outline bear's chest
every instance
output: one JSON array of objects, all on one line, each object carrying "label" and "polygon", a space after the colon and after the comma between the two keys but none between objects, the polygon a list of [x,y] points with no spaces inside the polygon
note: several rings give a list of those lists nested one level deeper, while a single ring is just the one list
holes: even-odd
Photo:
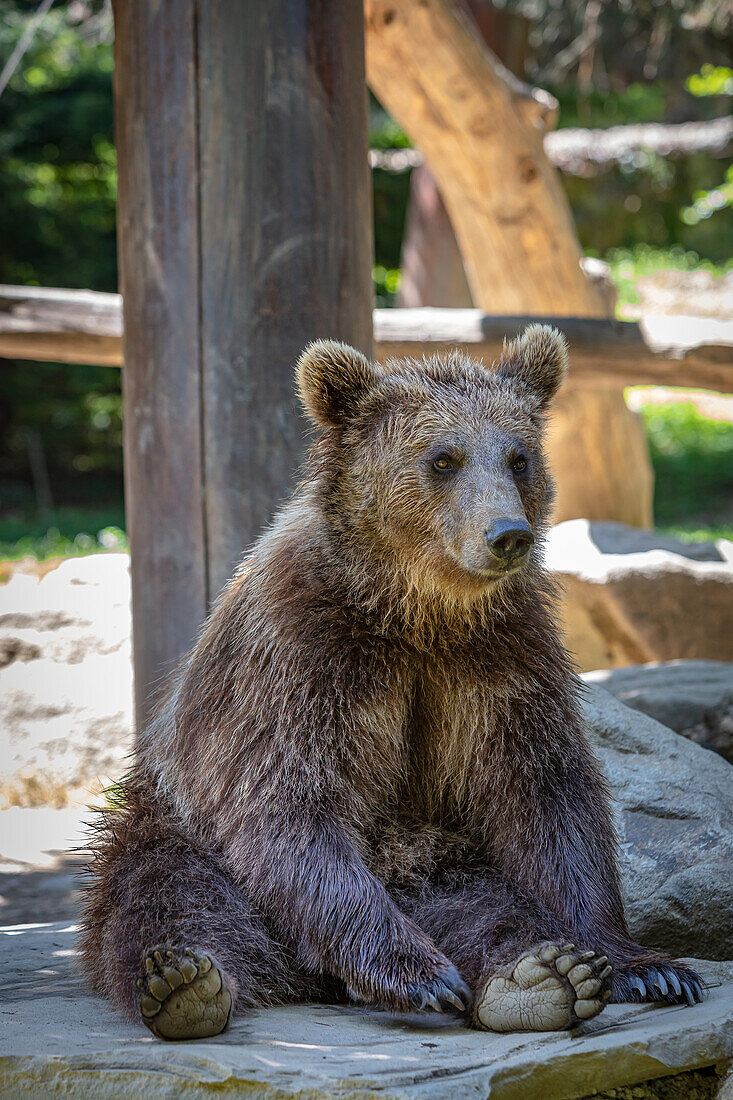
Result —
[{"label": "bear's chest", "polygon": [[428,812],[431,819],[458,813],[475,771],[487,765],[506,690],[505,682],[499,671],[488,662],[469,655],[463,660],[446,660],[427,663],[416,676],[406,744],[408,761],[407,797],[419,801],[423,812]]}]

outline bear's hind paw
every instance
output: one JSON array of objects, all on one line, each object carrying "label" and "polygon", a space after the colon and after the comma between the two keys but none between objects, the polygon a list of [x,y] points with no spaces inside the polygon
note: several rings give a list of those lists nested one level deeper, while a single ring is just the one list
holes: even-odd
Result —
[{"label": "bear's hind paw", "polygon": [[137,980],[141,1018],[152,1033],[161,1039],[172,1040],[207,1038],[219,1034],[227,1026],[232,1008],[232,995],[214,961],[206,954],[197,954],[189,949],[175,952],[159,946],[144,954],[141,963],[141,977]]},{"label": "bear's hind paw", "polygon": [[548,943],[531,950],[508,968],[490,979],[476,997],[475,1022],[477,1026],[496,1032],[561,1030],[575,1026],[598,1015],[611,998],[610,986],[612,970],[605,956],[597,956],[594,951],[577,952],[573,944],[558,944]]}]

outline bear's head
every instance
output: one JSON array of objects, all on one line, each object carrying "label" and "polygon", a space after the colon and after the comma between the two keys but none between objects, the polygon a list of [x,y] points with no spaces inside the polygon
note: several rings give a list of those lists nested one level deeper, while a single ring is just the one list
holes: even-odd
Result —
[{"label": "bear's head", "polygon": [[298,388],[306,412],[322,434],[314,452],[313,474],[320,479],[326,521],[343,533],[393,559],[419,583],[477,592],[525,569],[536,557],[535,544],[542,533],[553,491],[541,448],[545,414],[566,372],[567,344],[558,331],[537,323],[505,347],[500,363],[491,368],[458,353],[421,361],[407,360],[378,365],[344,344],[319,340],[303,352],[297,367]]}]

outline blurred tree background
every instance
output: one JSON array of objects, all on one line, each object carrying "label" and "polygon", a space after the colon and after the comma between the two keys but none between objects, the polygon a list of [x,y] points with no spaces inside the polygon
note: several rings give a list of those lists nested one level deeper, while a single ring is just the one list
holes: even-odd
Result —
[{"label": "blurred tree background", "polygon": [[[116,290],[115,209],[116,172],[112,106],[112,15],[109,0],[59,0],[39,23],[31,43],[0,98],[0,283]],[[729,114],[733,95],[733,2],[724,0],[508,0],[505,6],[530,18],[528,78],[552,92],[560,103],[559,126],[605,127],[637,123],[706,120]],[[3,401],[0,407],[0,550],[3,554],[80,552],[123,544],[120,372],[111,368],[2,361]],[[720,275],[733,269],[733,172],[722,159],[708,154],[668,156],[639,152],[588,177],[563,174],[584,250],[610,261],[622,314],[638,300],[638,277],[661,269],[704,270]],[[730,429],[693,412],[679,417],[672,406],[651,406],[645,412],[658,481],[657,518],[665,526],[696,533],[722,514],[733,529],[733,481]],[[399,259],[409,188],[409,174],[374,170],[375,284],[378,305],[392,305],[399,282]],[[0,0],[0,68],[5,64],[36,11],[38,0]],[[676,503],[675,489],[692,453],[714,496],[694,513],[694,499]],[[408,138],[372,98],[371,144],[381,149],[409,146]]]},{"label": "blurred tree background", "polygon": [[[74,0],[51,8],[40,23],[30,45],[0,99],[0,283],[87,288],[113,291],[117,289],[115,222],[116,177],[112,101],[112,18],[109,3]],[[3,400],[0,406],[0,538],[18,552],[37,549],[42,555],[70,550],[78,534],[77,550],[89,549],[100,529],[123,527],[120,372],[103,367],[1,361]],[[37,8],[37,0],[1,0],[0,5],[0,65],[4,65]],[[108,531],[103,539],[114,544],[114,535]]]}]

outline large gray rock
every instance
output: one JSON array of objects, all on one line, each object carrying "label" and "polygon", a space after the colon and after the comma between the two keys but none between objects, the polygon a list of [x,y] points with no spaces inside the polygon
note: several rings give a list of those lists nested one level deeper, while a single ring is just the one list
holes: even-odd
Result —
[{"label": "large gray rock", "polygon": [[587,687],[584,709],[589,734],[617,801],[617,821],[621,844],[623,884],[627,914],[633,934],[642,942],[679,955],[692,954],[715,959],[733,959],[733,767],[721,757],[688,740],[641,713],[624,706],[600,687]]},{"label": "large gray rock", "polygon": [[633,666],[627,668],[595,670],[582,675],[585,681],[603,688],[624,704],[642,712],[681,734],[733,761],[733,663],[719,661],[682,660]]},{"label": "large gray rock", "polygon": [[75,929],[56,923],[0,930],[0,1097],[43,1099],[56,1096],[101,1100],[238,1096],[259,1100],[374,1100],[471,1100],[489,1096],[494,1100],[571,1100],[606,1090],[631,1087],[634,1097],[654,1095],[641,1084],[693,1069],[724,1064],[733,1057],[733,965],[705,962],[696,964],[712,988],[704,1003],[693,1008],[615,1005],[575,1032],[500,1035],[467,1030],[446,1016],[396,1017],[362,1008],[313,1005],[260,1010],[235,1019],[229,1031],[214,1039],[177,1043],[159,1043],[140,1025],[122,1020],[107,1003],[89,994],[82,986],[74,966]]},{"label": "large gray rock", "polygon": [[562,585],[563,593],[561,608],[566,643],[583,671],[682,658],[733,661],[733,543],[722,538],[715,543],[689,544],[666,536],[611,522],[592,522],[580,519],[558,524],[547,537],[546,562]]}]

